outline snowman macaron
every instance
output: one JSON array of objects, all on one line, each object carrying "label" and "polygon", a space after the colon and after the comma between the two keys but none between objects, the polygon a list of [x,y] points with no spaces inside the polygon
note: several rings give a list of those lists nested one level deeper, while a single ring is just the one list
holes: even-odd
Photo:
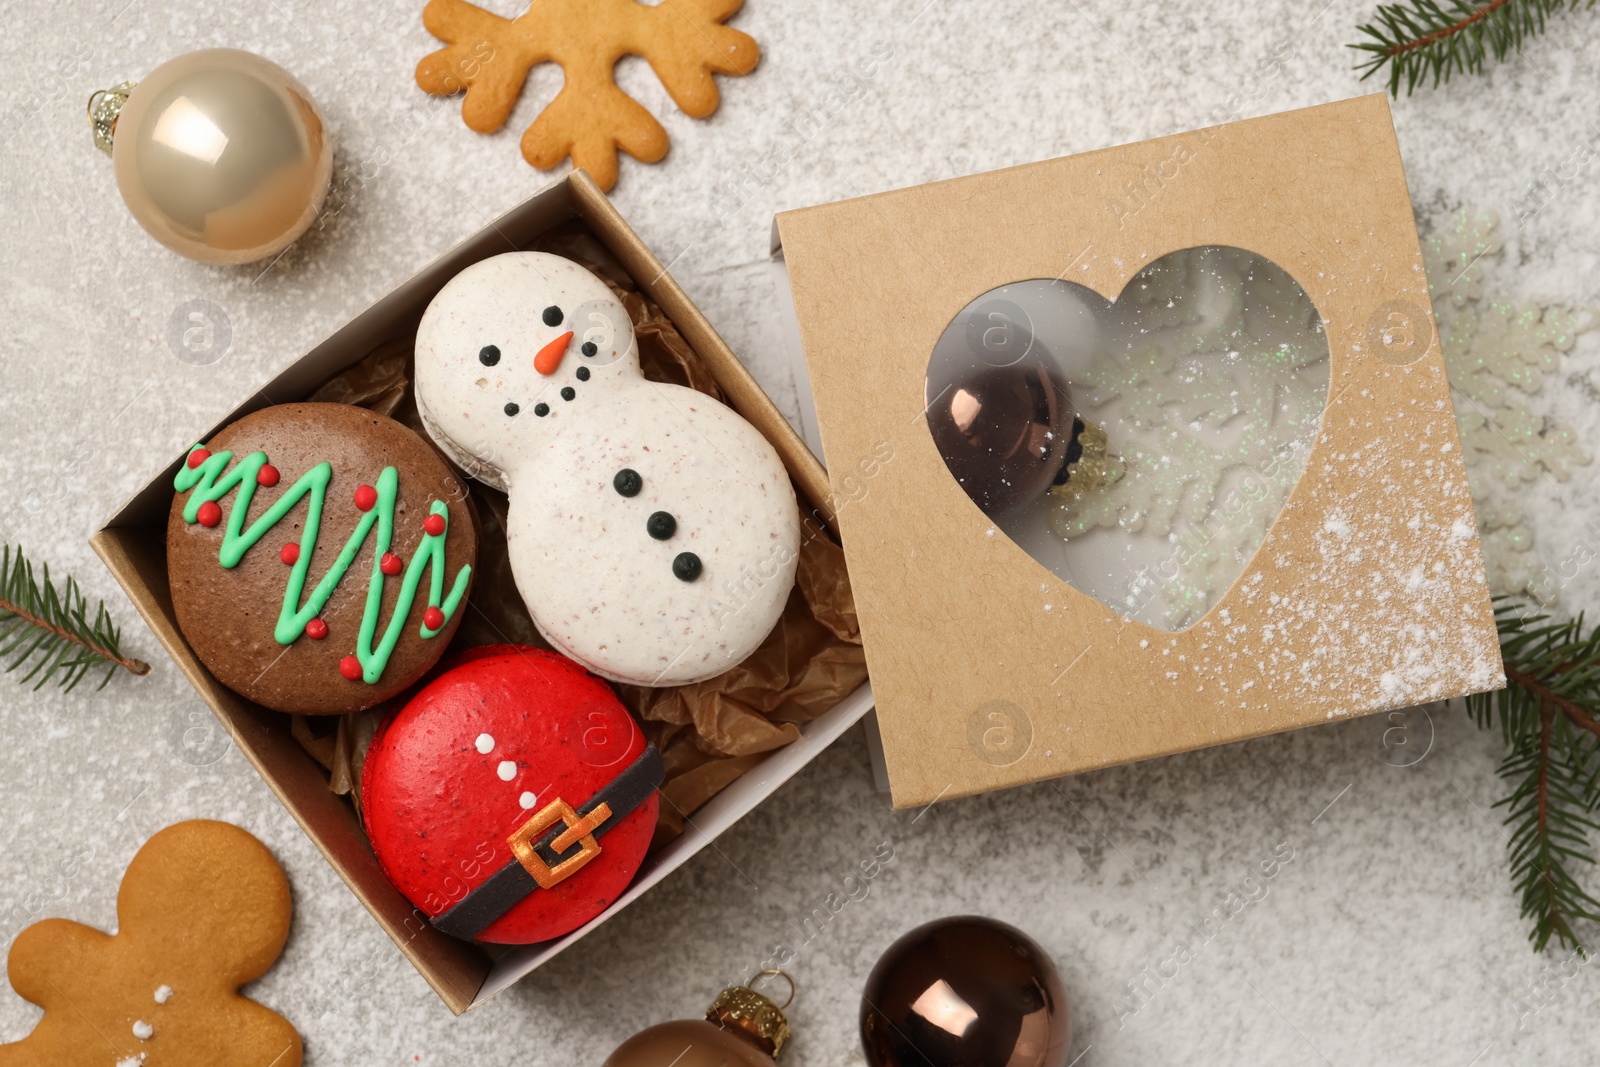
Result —
[{"label": "snowman macaron", "polygon": [[742,662],[772,630],[789,596],[798,559],[800,527],[794,489],[774,448],[748,423],[714,398],[688,388],[644,379],[630,316],[603,280],[568,259],[542,252],[511,252],[480,261],[455,276],[434,298],[420,322],[415,347],[415,394],[422,421],[437,444],[471,474],[509,495],[509,557],[517,586],[539,631],[555,648],[594,672],[613,681],[648,686],[685,685],[718,675]]}]

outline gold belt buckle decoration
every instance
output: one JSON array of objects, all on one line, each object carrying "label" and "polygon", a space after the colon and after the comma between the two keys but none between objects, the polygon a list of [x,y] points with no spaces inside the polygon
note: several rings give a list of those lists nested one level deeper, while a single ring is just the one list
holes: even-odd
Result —
[{"label": "gold belt buckle decoration", "polygon": [[[593,832],[611,816],[608,804],[602,803],[582,817],[564,800],[557,798],[516,830],[508,837],[508,844],[516,858],[541,888],[549,889],[570,877],[601,853],[602,849]],[[547,865],[534,849],[534,844],[545,831],[558,822],[564,823],[566,830],[552,841],[550,848],[559,855],[577,843],[582,847],[578,853],[551,866]]]}]

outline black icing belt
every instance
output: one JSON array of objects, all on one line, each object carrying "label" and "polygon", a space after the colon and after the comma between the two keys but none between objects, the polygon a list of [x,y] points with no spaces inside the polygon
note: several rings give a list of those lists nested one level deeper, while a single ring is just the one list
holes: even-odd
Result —
[{"label": "black icing belt", "polygon": [[[513,858],[444,913],[433,919],[432,924],[444,933],[467,940],[475,937],[541,886],[531,866],[549,869],[579,858],[584,864],[601,850],[596,842],[584,858],[585,840],[603,835],[656,792],[664,779],[664,767],[657,748],[652,742],[630,766],[576,809],[575,815],[580,824],[604,805],[610,813],[595,823],[587,835],[580,833],[564,852],[556,852],[554,842],[569,831],[571,823],[558,813],[563,804],[558,800],[547,806],[507,839],[514,852]],[[515,854],[519,848],[517,839],[528,827],[546,818],[555,819],[531,845],[532,863]],[[557,872],[556,882],[569,875]],[[574,873],[581,863],[567,873]]]}]

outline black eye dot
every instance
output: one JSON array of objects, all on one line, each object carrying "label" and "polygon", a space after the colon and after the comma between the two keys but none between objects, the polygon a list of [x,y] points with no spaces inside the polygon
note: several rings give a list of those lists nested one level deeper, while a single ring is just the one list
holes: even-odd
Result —
[{"label": "black eye dot", "polygon": [[501,353],[498,347],[494,345],[487,345],[480,349],[479,356],[480,362],[485,366],[492,367],[498,364],[501,357]]},{"label": "black eye dot", "polygon": [[504,413],[508,416],[515,416],[519,413],[520,409],[519,405],[514,402],[509,402],[504,405]]},{"label": "black eye dot", "polygon": [[638,494],[642,488],[642,477],[634,470],[627,468],[623,468],[614,476],[613,485],[616,492],[625,497],[630,498]]},{"label": "black eye dot", "polygon": [[572,386],[562,387],[560,394],[563,400],[570,401],[574,399],[576,395],[575,389]]},{"label": "black eye dot", "polygon": [[581,345],[580,350],[582,354],[587,357],[592,357],[596,355],[598,351],[597,346],[592,342],[586,342]]},{"label": "black eye dot", "polygon": [[650,515],[647,520],[647,532],[654,540],[665,540],[671,538],[676,531],[676,520],[671,514],[664,511],[658,511]]},{"label": "black eye dot", "polygon": [[580,381],[588,381],[590,378],[590,372],[588,368],[580,366],[575,373],[575,377]]},{"label": "black eye dot", "polygon": [[702,571],[702,563],[698,556],[691,552],[682,552],[675,557],[672,564],[672,569],[675,576],[684,582],[691,582],[698,578]]},{"label": "black eye dot", "polygon": [[549,413],[549,407],[546,403],[540,402],[533,409],[536,416],[543,417]]},{"label": "black eye dot", "polygon": [[545,325],[554,327],[560,325],[564,319],[564,315],[561,309],[556,306],[550,306],[545,308],[542,314],[542,318]]}]

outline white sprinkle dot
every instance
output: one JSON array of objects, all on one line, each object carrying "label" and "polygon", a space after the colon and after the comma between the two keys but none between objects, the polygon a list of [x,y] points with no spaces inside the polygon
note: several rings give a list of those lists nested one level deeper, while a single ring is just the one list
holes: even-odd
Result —
[{"label": "white sprinkle dot", "polygon": [[487,754],[493,750],[495,743],[494,739],[489,733],[482,733],[476,738],[475,745],[478,752],[482,754]]},{"label": "white sprinkle dot", "polygon": [[537,803],[537,796],[533,792],[525,791],[519,797],[520,808],[526,809],[532,809]]},{"label": "white sprinkle dot", "polygon": [[516,774],[517,768],[515,762],[507,760],[499,763],[497,770],[498,777],[504,781],[511,781]]},{"label": "white sprinkle dot", "polygon": [[170,986],[163,984],[155,992],[154,999],[157,1004],[165,1004],[171,998],[173,991]]},{"label": "white sprinkle dot", "polygon": [[142,1041],[147,1040],[153,1036],[154,1030],[152,1025],[142,1020],[137,1020],[132,1027],[132,1031],[135,1037]]}]

